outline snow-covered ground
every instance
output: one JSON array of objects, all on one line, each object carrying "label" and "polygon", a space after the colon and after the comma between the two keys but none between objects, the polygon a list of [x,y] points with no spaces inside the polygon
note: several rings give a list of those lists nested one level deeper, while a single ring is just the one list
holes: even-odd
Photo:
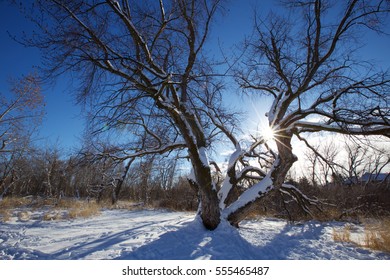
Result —
[{"label": "snow-covered ground", "polygon": [[[333,237],[333,231],[344,228],[345,224],[341,223],[330,223],[308,222],[298,225],[291,225],[282,220],[268,218],[255,221],[247,221],[241,224],[241,228],[237,230],[227,225],[222,225],[215,231],[206,231],[192,213],[144,210],[135,211],[121,210],[104,210],[100,215],[91,218],[61,221],[42,221],[40,215],[32,213],[27,221],[16,217],[7,222],[0,222],[0,259],[325,259],[390,259],[390,254],[368,250],[348,243],[334,242]],[[359,226],[353,225],[351,231],[355,238],[359,238],[364,230]]]}]

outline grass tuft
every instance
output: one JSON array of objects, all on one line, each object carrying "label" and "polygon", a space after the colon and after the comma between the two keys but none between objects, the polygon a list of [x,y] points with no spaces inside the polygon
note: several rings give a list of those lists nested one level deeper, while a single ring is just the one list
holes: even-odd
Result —
[{"label": "grass tuft", "polygon": [[6,222],[10,221],[12,215],[10,211],[7,209],[0,209],[0,221]]},{"label": "grass tuft", "polygon": [[87,218],[91,216],[96,215],[100,212],[101,205],[100,205],[93,201],[88,201],[72,199],[61,199],[32,197],[22,198],[7,197],[0,201],[0,221],[7,222],[15,215],[19,221],[27,221],[31,219],[31,214],[45,210],[41,217],[45,221],[51,221],[67,219],[83,218]]},{"label": "grass tuft", "polygon": [[333,238],[335,242],[351,242],[351,225],[347,224],[344,228],[339,230],[333,229]]},{"label": "grass tuft", "polygon": [[63,219],[63,215],[60,212],[56,211],[51,211],[44,213],[44,214],[42,218],[42,220],[46,221],[50,221],[61,220]]},{"label": "grass tuft", "polygon": [[357,246],[374,250],[385,252],[390,252],[390,219],[384,219],[374,222],[366,222],[364,226],[364,239],[356,241],[351,240],[351,225],[347,225],[342,229],[337,230],[333,228],[333,238],[335,242],[346,242],[355,244]]},{"label": "grass tuft", "polygon": [[70,208],[68,213],[68,217],[72,219],[79,218],[87,218],[96,215],[100,212],[100,208],[99,206],[96,202],[92,202],[86,203],[84,201],[84,203],[75,207]]},{"label": "grass tuft", "polygon": [[364,246],[373,250],[377,250],[386,252],[390,252],[390,219],[385,219],[387,220],[384,220],[379,224],[375,226],[371,225],[366,225],[365,232]]},{"label": "grass tuft", "polygon": [[21,207],[27,204],[28,204],[29,200],[25,198],[6,197],[1,200],[0,201],[0,221],[4,222],[8,222],[12,218],[14,209]]},{"label": "grass tuft", "polygon": [[23,206],[27,205],[30,201],[28,198],[10,197],[6,197],[1,200],[0,201],[0,209],[14,209]]}]

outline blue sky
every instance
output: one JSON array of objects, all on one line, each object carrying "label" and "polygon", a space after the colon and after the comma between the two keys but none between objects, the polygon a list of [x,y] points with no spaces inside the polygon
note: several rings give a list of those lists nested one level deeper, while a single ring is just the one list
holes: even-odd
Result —
[{"label": "blue sky", "polygon": [[[76,105],[74,99],[67,89],[69,84],[66,78],[63,79],[58,80],[54,86],[45,85],[43,91],[46,103],[46,114],[40,129],[39,137],[37,137],[38,143],[42,145],[55,146],[57,145],[67,152],[78,146],[80,141],[83,127],[82,109]],[[0,92],[4,94],[9,90],[7,82],[10,78],[16,78],[34,71],[34,67],[40,65],[40,55],[38,49],[27,48],[14,41],[8,34],[19,36],[25,31],[27,33],[32,30],[32,24],[20,14],[17,8],[0,1],[0,69]],[[250,30],[252,24],[250,20],[252,13],[252,7],[256,1],[247,1],[243,6],[241,1],[233,1],[225,17],[218,20],[218,27],[214,28],[213,33],[219,33],[223,47],[236,43],[243,38],[243,30]],[[239,22],[231,18],[240,18]]]},{"label": "blue sky", "polygon": [[[65,152],[71,152],[71,150],[79,145],[81,135],[83,131],[84,121],[81,115],[82,112],[81,107],[76,105],[74,99],[68,90],[69,86],[69,80],[65,79],[58,79],[53,85],[43,85],[43,92],[46,104],[45,108],[46,114],[41,126],[39,133],[35,138],[36,142],[41,146],[47,146],[52,147],[57,146]],[[27,48],[10,38],[9,33],[14,36],[20,36],[24,33],[32,32],[31,23],[21,15],[18,9],[9,5],[4,2],[0,2],[0,59],[1,63],[0,72],[0,92],[5,95],[9,90],[8,80],[11,78],[17,78],[35,71],[36,67],[41,64],[39,50],[32,48]]]},{"label": "blue sky", "polygon": [[[75,105],[74,99],[68,90],[68,80],[64,77],[53,86],[45,86],[44,91],[46,106],[46,115],[43,121],[37,141],[42,145],[57,145],[66,152],[70,152],[74,148],[79,146],[84,123],[80,106]],[[23,31],[31,32],[31,23],[22,16],[15,7],[11,7],[4,1],[0,1],[0,93],[6,93],[9,89],[7,83],[8,78],[15,78],[33,71],[34,67],[40,65],[40,56],[38,50],[24,47],[10,38],[7,32],[17,36],[21,35]],[[265,15],[270,7],[276,8],[272,3],[277,2],[270,0],[265,1],[247,0],[231,0],[225,16],[217,21],[212,31],[213,38],[209,41],[216,42],[217,37],[225,49],[231,49],[242,40],[245,33],[250,33],[252,27],[253,7],[257,6],[261,8],[260,13]],[[379,40],[375,35],[365,35],[367,45],[362,49],[362,54],[374,59],[385,68],[389,68],[390,64],[389,50],[390,44],[390,38],[382,36]],[[248,109],[254,114],[263,114],[264,107],[250,105]],[[240,100],[244,103],[250,103],[251,101]]]},{"label": "blue sky", "polygon": [[[34,138],[40,145],[52,147],[58,144],[58,148],[64,149],[66,153],[75,146],[82,132],[83,126],[83,122],[80,116],[81,111],[79,106],[76,106],[71,96],[66,91],[67,80],[58,80],[55,85],[44,85],[43,90],[46,105],[45,108],[46,114],[41,126],[39,135]],[[19,78],[34,71],[35,67],[40,65],[40,55],[38,49],[27,48],[16,42],[11,38],[8,33],[15,36],[20,36],[23,31],[27,32],[31,31],[31,23],[20,14],[17,8],[13,7],[4,2],[0,2],[0,66],[0,91],[3,95],[9,91],[9,84],[6,82],[11,78]]]}]

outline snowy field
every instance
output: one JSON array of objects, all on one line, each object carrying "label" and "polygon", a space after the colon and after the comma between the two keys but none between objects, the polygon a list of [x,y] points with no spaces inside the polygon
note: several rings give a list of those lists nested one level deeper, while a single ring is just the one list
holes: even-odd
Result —
[{"label": "snowy field", "polygon": [[[15,217],[6,223],[0,222],[0,259],[116,259],[276,259],[383,259],[390,260],[390,255],[380,252],[372,251],[347,243],[333,242],[333,231],[344,228],[345,223],[330,223],[308,222],[297,225],[291,225],[282,220],[274,219],[263,219],[256,221],[247,221],[241,224],[241,228],[236,230],[226,225],[222,225],[216,230],[212,232],[205,230],[198,221],[194,220],[194,214],[190,213],[146,210],[135,211],[121,210],[105,210],[99,215],[91,218],[61,221],[42,221],[38,213],[30,213],[30,218],[26,222]],[[363,238],[363,227],[352,225],[352,237],[356,239]]]}]

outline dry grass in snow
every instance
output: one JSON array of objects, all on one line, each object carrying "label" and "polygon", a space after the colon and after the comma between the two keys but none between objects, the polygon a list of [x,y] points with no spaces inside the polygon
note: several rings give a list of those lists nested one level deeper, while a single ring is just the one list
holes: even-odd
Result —
[{"label": "dry grass in snow", "polygon": [[339,229],[333,229],[333,237],[334,241],[339,242],[343,242],[352,243],[358,246],[384,252],[390,252],[390,218],[377,220],[374,221],[372,220],[364,222],[364,234],[359,236],[364,236],[364,238],[354,238],[353,227],[351,224],[346,224],[343,228]]}]

